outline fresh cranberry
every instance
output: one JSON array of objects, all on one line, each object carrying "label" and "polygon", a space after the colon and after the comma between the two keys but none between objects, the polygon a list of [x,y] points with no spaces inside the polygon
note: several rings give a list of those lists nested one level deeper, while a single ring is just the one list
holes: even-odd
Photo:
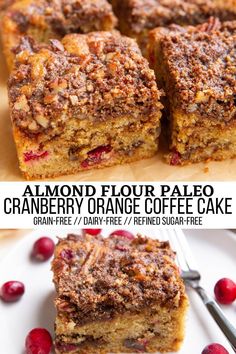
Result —
[{"label": "fresh cranberry", "polygon": [[23,294],[24,294],[25,290],[24,284],[22,282],[16,281],[9,281],[5,283],[4,283],[1,288],[0,295],[3,301],[8,302],[14,302],[20,299]]},{"label": "fresh cranberry", "polygon": [[93,236],[95,236],[99,234],[100,234],[102,229],[83,229],[83,230],[85,234],[89,234]]},{"label": "fresh cranberry", "polygon": [[229,353],[222,345],[215,343],[213,343],[205,347],[203,351],[202,350],[202,354],[229,354]]},{"label": "fresh cranberry", "polygon": [[173,151],[171,157],[170,164],[174,166],[179,165],[180,163],[180,157],[181,157],[179,152],[175,151]]},{"label": "fresh cranberry", "polygon": [[48,151],[37,152],[29,151],[30,152],[25,152],[24,155],[24,162],[28,162],[32,160],[38,160],[42,158],[44,158],[49,155]]},{"label": "fresh cranberry", "polygon": [[111,152],[112,148],[109,144],[108,146],[101,146],[94,149],[87,153],[88,156],[81,164],[82,167],[86,168],[92,165],[100,163],[104,158],[107,153]]},{"label": "fresh cranberry", "polygon": [[214,288],[214,291],[216,299],[219,303],[224,304],[231,304],[236,298],[236,285],[231,279],[225,278],[221,278],[216,284]]},{"label": "fresh cranberry", "polygon": [[49,354],[51,350],[52,346],[52,339],[50,334],[46,329],[42,328],[35,328],[29,332],[26,338],[25,344],[26,350],[26,354]]},{"label": "fresh cranberry", "polygon": [[36,259],[41,261],[45,261],[49,259],[53,254],[54,252],[55,245],[52,239],[48,237],[41,237],[34,243],[32,253],[32,257]]},{"label": "fresh cranberry", "polygon": [[112,236],[118,236],[131,240],[132,240],[136,237],[130,232],[125,230],[117,230],[113,232],[109,235]]}]

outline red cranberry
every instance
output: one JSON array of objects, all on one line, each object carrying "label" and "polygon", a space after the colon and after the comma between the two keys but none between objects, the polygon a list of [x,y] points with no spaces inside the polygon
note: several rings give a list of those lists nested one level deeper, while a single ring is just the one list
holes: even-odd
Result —
[{"label": "red cranberry", "polygon": [[60,254],[61,258],[67,262],[70,262],[73,258],[75,254],[73,251],[74,250],[68,249],[63,249]]},{"label": "red cranberry", "polygon": [[14,302],[20,299],[23,294],[24,294],[25,290],[24,284],[22,282],[16,281],[8,281],[2,285],[0,293],[2,300],[6,302]]},{"label": "red cranberry", "polygon": [[124,230],[117,230],[113,232],[109,235],[112,236],[118,236],[129,239],[129,240],[133,240],[135,237],[131,232]]},{"label": "red cranberry", "polygon": [[78,349],[78,345],[74,344],[66,343],[56,343],[56,349],[58,349],[58,351],[63,352],[68,353],[72,351],[74,351]]},{"label": "red cranberry", "polygon": [[52,346],[52,339],[50,334],[46,329],[42,328],[35,328],[29,332],[26,338],[25,343],[26,350],[26,354],[49,354],[51,350]]},{"label": "red cranberry", "polygon": [[214,288],[214,291],[216,299],[219,303],[224,304],[231,304],[236,298],[236,285],[231,279],[225,278],[221,278],[216,284]]},{"label": "red cranberry", "polygon": [[88,157],[81,163],[82,167],[86,168],[92,165],[100,163],[104,158],[107,153],[111,152],[112,148],[109,144],[108,146],[100,146],[88,152]]},{"label": "red cranberry", "polygon": [[205,347],[203,351],[202,350],[202,354],[229,354],[229,353],[222,345],[215,343],[213,343]]},{"label": "red cranberry", "polygon": [[179,165],[180,163],[180,157],[181,157],[179,152],[175,151],[173,151],[171,157],[170,164],[174,166]]},{"label": "red cranberry", "polygon": [[91,234],[89,235],[95,236],[99,234],[100,234],[102,229],[83,229],[84,233]]},{"label": "red cranberry", "polygon": [[55,245],[52,239],[48,237],[41,237],[34,243],[32,253],[33,258],[34,258],[41,261],[45,261],[47,260],[53,255],[54,251]]},{"label": "red cranberry", "polygon": [[28,162],[32,160],[38,160],[44,158],[49,155],[48,151],[37,152],[29,151],[24,153],[24,162]]}]

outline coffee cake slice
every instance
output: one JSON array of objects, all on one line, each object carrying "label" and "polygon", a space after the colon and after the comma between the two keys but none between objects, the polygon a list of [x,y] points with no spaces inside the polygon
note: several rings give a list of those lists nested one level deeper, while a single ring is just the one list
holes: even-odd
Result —
[{"label": "coffee cake slice", "polygon": [[236,21],[221,23],[218,19],[212,18],[206,23],[195,27],[184,27],[172,26],[168,28],[158,28],[150,32],[149,49],[149,60],[156,73],[159,86],[165,88],[167,101],[166,105],[170,120],[169,128],[171,152],[168,157],[170,164],[175,165],[208,160],[222,160],[236,157],[236,107],[235,103],[236,93]]},{"label": "coffee cake slice", "polygon": [[184,337],[184,326],[186,310],[188,306],[184,285],[174,260],[175,256],[168,242],[163,242],[138,235],[132,239],[114,235],[108,237],[85,235],[68,235],[66,239],[59,239],[56,249],[52,267],[57,295],[55,301],[57,313],[55,329],[56,333],[55,346],[57,354],[79,353],[83,354],[100,353],[173,352],[177,351],[180,347]]},{"label": "coffee cake slice", "polygon": [[2,27],[1,31],[4,53],[10,70],[11,70],[20,41],[23,36],[32,36],[36,41],[45,43],[52,39],[62,39],[66,34],[73,33],[87,33],[93,31],[108,31],[114,29],[117,21],[112,11],[112,7],[107,0],[18,0],[8,0],[8,3],[15,2],[10,6],[8,6],[2,20]]},{"label": "coffee cake slice", "polygon": [[79,171],[125,163],[152,156],[157,152],[161,113],[160,92],[157,88],[154,71],[149,68],[148,61],[143,58],[136,42],[132,39],[122,36],[117,32],[94,32],[86,35],[75,34],[66,36],[62,41],[52,40],[51,45],[32,49],[32,43],[26,39],[22,46],[22,50],[17,56],[15,68],[10,77],[9,84],[9,97],[14,136],[19,159],[20,169],[27,178],[43,178],[75,173]]},{"label": "coffee cake slice", "polygon": [[122,33],[129,36],[137,39],[144,53],[145,54],[148,32],[156,27],[165,26],[172,24],[177,24],[182,26],[187,25],[196,25],[204,22],[211,16],[219,17],[222,21],[231,20],[236,20],[236,4],[235,0],[112,0],[112,4],[115,12],[119,20],[119,27]]}]

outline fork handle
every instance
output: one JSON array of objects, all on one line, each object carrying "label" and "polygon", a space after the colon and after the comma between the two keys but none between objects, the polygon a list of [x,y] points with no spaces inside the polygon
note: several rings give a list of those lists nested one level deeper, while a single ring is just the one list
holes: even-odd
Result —
[{"label": "fork handle", "polygon": [[228,340],[231,345],[231,346],[235,353],[236,353],[236,330],[234,327],[226,317],[223,312],[218,305],[213,299],[209,297],[205,290],[201,287],[199,286],[194,287],[200,297],[210,313]]}]

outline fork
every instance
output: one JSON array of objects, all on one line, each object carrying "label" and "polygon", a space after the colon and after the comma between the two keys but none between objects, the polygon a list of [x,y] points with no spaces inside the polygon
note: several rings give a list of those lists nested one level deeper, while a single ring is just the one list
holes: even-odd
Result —
[{"label": "fork", "polygon": [[236,329],[230,322],[226,317],[223,312],[218,305],[207,293],[200,285],[201,275],[197,267],[193,257],[186,238],[182,230],[168,230],[168,238],[173,248],[176,252],[177,256],[177,262],[181,270],[181,275],[186,285],[190,287],[195,290],[200,297],[213,318],[231,345],[232,349],[236,352]]}]

